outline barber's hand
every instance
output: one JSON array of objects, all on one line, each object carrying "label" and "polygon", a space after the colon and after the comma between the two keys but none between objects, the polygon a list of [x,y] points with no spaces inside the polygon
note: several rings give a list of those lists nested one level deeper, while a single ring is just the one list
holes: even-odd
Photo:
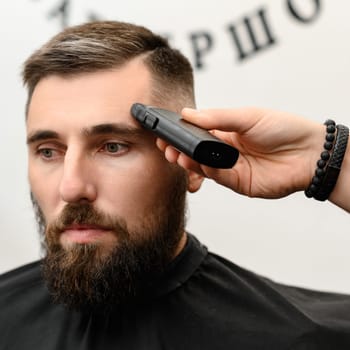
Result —
[{"label": "barber's hand", "polygon": [[199,111],[186,108],[182,112],[183,118],[190,122],[210,131],[217,137],[238,149],[240,153],[239,159],[232,169],[216,169],[201,165],[175,149],[162,140],[157,140],[158,147],[163,150],[168,161],[178,164],[186,169],[192,170],[221,184],[237,192],[251,197],[274,198],[280,198],[296,191],[307,189],[315,170],[317,161],[323,148],[325,133],[325,127],[321,124],[291,114],[269,110],[253,108],[210,110],[203,110]]}]

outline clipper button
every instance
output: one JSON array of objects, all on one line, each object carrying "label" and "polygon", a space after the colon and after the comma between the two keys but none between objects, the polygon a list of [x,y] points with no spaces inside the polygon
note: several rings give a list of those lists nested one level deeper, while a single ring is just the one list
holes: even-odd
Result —
[{"label": "clipper button", "polygon": [[156,128],[158,122],[158,118],[152,115],[148,114],[145,115],[144,123],[147,128],[151,129],[155,129],[155,126]]}]

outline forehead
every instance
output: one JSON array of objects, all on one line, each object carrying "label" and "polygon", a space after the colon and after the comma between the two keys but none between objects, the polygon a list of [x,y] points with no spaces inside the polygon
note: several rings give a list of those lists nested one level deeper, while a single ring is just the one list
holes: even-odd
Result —
[{"label": "forehead", "polygon": [[135,125],[136,123],[131,116],[130,111],[131,105],[136,102],[151,104],[151,79],[149,71],[140,60],[136,59],[120,68],[80,74],[72,76],[62,76],[52,75],[42,79],[35,88],[29,105],[27,119],[27,129],[36,128],[50,128],[60,126],[64,128],[77,127],[85,127],[102,123],[117,123],[121,122]]}]

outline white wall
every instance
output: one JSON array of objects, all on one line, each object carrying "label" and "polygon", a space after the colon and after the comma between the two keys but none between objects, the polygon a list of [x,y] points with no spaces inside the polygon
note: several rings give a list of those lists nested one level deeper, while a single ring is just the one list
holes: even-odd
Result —
[{"label": "white wall", "polygon": [[[290,0],[296,11],[311,21],[304,23],[292,16],[286,0],[223,0],[211,1],[195,0],[159,1],[73,0],[69,1],[69,11],[65,18],[57,17],[48,18],[50,13],[64,1],[60,0],[2,0],[0,4],[1,72],[1,100],[0,156],[1,161],[0,206],[0,273],[39,257],[39,241],[28,195],[24,122],[25,93],[20,80],[21,64],[29,54],[60,29],[63,21],[69,25],[85,21],[91,14],[103,19],[116,19],[145,25],[160,33],[169,35],[173,44],[178,47],[195,63],[192,36],[202,34],[198,47],[205,48],[203,33],[212,38],[212,48],[202,56],[203,67],[195,72],[198,107],[234,107],[252,105],[274,108],[297,113],[322,122],[332,116],[337,122],[350,125],[349,91],[350,71],[350,22],[348,18],[350,2],[345,0]],[[250,269],[285,283],[327,290],[332,290],[350,293],[350,238],[348,214],[330,204],[307,199],[300,193],[275,201],[244,198],[208,180],[200,192],[189,196],[190,215],[188,228],[214,251]],[[249,16],[261,43],[267,40],[256,12],[263,9],[275,43],[241,61],[237,58],[238,50],[233,41],[229,26],[235,25],[244,43],[245,50],[251,49],[242,19]]]}]

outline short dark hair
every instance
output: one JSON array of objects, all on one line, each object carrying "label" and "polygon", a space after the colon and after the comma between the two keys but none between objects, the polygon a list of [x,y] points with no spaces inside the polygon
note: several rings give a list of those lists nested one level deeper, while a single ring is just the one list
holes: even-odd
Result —
[{"label": "short dark hair", "polygon": [[34,89],[41,79],[50,75],[73,76],[79,74],[120,67],[132,59],[140,56],[151,74],[153,91],[152,96],[156,102],[163,103],[170,99],[174,99],[179,108],[186,106],[194,106],[194,91],[193,72],[190,62],[181,52],[171,47],[166,39],[156,34],[144,27],[128,23],[113,21],[95,21],[67,28],[58,34],[30,56],[24,64],[23,73],[23,81],[28,90],[27,109],[30,102]]}]

